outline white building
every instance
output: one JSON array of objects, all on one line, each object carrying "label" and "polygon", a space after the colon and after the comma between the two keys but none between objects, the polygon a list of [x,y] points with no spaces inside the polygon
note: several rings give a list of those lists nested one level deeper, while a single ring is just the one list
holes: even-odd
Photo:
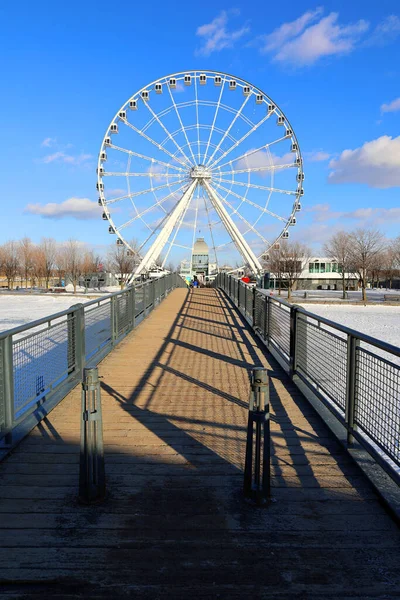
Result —
[{"label": "white building", "polygon": [[[293,289],[309,289],[338,290],[342,290],[342,270],[337,261],[328,257],[313,257],[302,261],[303,270],[299,278]],[[350,290],[354,290],[358,288],[358,277],[353,273],[345,273],[346,289]],[[279,282],[273,273],[271,273],[271,287],[279,287]],[[283,276],[281,283],[281,287],[287,287],[287,282]]]},{"label": "white building", "polygon": [[209,251],[208,246],[204,239],[205,238],[197,238],[193,246],[191,260],[185,259],[181,261],[180,268],[180,274],[184,279],[191,278],[196,275],[200,281],[209,281],[211,276],[217,272],[217,267],[216,263],[211,263],[209,260]]}]

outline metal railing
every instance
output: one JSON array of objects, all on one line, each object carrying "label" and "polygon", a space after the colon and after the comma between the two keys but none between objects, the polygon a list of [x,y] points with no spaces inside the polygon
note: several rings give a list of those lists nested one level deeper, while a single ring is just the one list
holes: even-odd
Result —
[{"label": "metal railing", "polygon": [[30,323],[0,333],[0,442],[6,447],[15,443],[13,433],[20,424],[33,415],[37,422],[47,414],[82,378],[83,369],[87,360],[94,366],[128,333],[163,300],[170,291],[178,287],[187,287],[179,275],[173,273],[161,278],[147,281],[122,291],[106,295],[83,304],[74,305],[68,309]]},{"label": "metal railing", "polygon": [[219,274],[213,285],[224,290],[280,363],[289,373],[296,383],[299,379],[320,400],[327,406],[347,430],[347,442],[351,445],[356,439],[396,481],[400,482],[400,348],[394,346],[319,316],[279,298],[269,295],[269,291],[258,290],[227,274]]}]

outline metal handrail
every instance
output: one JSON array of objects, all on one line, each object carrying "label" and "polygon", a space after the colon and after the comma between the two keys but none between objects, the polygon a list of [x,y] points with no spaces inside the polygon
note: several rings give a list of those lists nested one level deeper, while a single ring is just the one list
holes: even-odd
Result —
[{"label": "metal handrail", "polygon": [[165,298],[172,289],[187,286],[178,274],[173,273],[160,278],[147,281],[121,291],[111,293],[83,304],[79,303],[67,309],[5,331],[0,332],[0,443],[0,456],[11,447],[51,410],[81,379],[86,360],[95,365]]},{"label": "metal handrail", "polygon": [[355,337],[361,341],[377,347],[387,352],[400,357],[400,348],[382,340],[372,337],[367,334],[340,324],[324,317],[311,312],[298,305],[291,304],[283,299],[274,297],[267,296],[261,292],[261,296],[266,296],[272,302],[276,302],[282,304],[289,309],[296,305],[298,312],[306,316],[314,319],[334,329]]},{"label": "metal handrail", "polygon": [[[303,384],[302,391],[311,392],[312,396],[323,403],[347,430],[347,442],[350,446],[356,440],[389,474],[400,485],[400,412],[398,403],[400,396],[400,364],[390,358],[400,357],[400,348],[306,310],[302,307],[252,288],[252,311],[248,310],[246,295],[244,305],[241,301],[243,294],[235,293],[243,287],[251,289],[238,279],[226,274],[219,274],[213,285],[224,290],[267,347],[289,374],[296,385]],[[274,306],[285,309],[280,314],[270,309]]]}]

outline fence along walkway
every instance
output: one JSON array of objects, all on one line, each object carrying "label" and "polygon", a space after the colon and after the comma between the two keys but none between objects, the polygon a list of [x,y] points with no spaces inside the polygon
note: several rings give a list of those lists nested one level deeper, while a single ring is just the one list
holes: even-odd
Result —
[{"label": "fence along walkway", "polygon": [[[247,327],[221,291],[200,289],[189,293],[181,289],[175,291],[101,363],[106,470],[109,499],[94,507],[79,506],[76,501],[78,481],[80,392],[75,388],[0,466],[1,520],[0,577],[3,593],[13,598],[69,592],[71,598],[85,593],[90,597],[117,597],[131,593],[141,598],[242,597],[250,592],[253,598],[391,598],[400,596],[400,534],[365,478],[331,436],[326,427],[276,363],[262,353]],[[273,502],[265,509],[256,508],[241,497],[250,367],[263,364],[271,369]]]}]

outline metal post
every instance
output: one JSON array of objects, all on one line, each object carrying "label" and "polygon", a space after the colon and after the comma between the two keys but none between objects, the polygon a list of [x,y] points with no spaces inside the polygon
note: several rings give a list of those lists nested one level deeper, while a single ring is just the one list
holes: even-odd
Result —
[{"label": "metal post", "polygon": [[84,376],[82,384],[82,413],[80,459],[79,497],[82,502],[91,502],[103,499],[105,495],[105,476],[101,402],[100,389],[100,384],[97,367],[89,367],[84,369]]},{"label": "metal post", "polygon": [[136,292],[134,287],[132,287],[132,326],[133,330],[135,328],[136,310]]},{"label": "metal post", "polygon": [[[270,426],[269,403],[269,382],[267,369],[258,367],[252,370],[247,434],[244,479],[244,495],[253,499],[260,505],[265,504],[270,496]],[[253,466],[253,444],[254,442],[254,469]],[[253,443],[254,434],[254,423],[255,425],[255,440]]]},{"label": "metal post", "polygon": [[356,398],[356,387],[357,379],[356,375],[357,363],[357,348],[360,344],[360,341],[352,335],[348,335],[347,342],[347,363],[346,386],[346,402],[345,419],[347,426],[347,443],[351,444],[355,441],[352,432],[355,428]]},{"label": "metal post", "polygon": [[292,377],[295,375],[297,366],[296,361],[296,356],[297,334],[297,318],[299,306],[293,305],[290,310],[290,376]]},{"label": "metal post", "polygon": [[0,340],[1,371],[0,408],[0,437],[4,437],[5,446],[12,445],[12,430],[14,422],[14,386],[13,363],[13,351],[12,336],[8,336]]},{"label": "metal post", "polygon": [[269,328],[268,318],[269,310],[269,300],[268,296],[265,296],[264,318],[264,340],[267,341],[267,337]]},{"label": "metal post", "polygon": [[252,288],[252,325],[254,329],[255,329],[257,325],[256,320],[256,287]]},{"label": "metal post", "polygon": [[75,369],[77,374],[81,379],[85,363],[85,321],[84,308],[83,304],[79,304],[74,306],[74,347]]},{"label": "metal post", "polygon": [[115,344],[118,337],[118,296],[112,296],[110,300],[111,302],[111,342],[113,346]]}]

